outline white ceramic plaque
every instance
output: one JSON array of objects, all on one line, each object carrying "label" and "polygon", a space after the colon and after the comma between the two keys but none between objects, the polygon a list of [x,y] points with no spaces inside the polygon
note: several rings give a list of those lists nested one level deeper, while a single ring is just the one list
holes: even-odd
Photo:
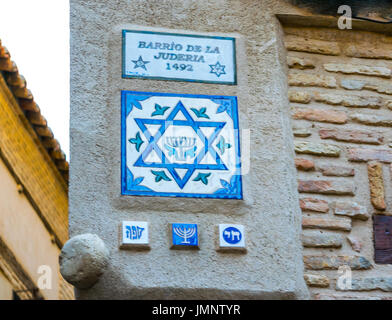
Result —
[{"label": "white ceramic plaque", "polygon": [[125,248],[140,247],[149,247],[149,237],[148,222],[134,221],[124,221],[121,223],[120,238],[120,247],[124,249]]},{"label": "white ceramic plaque", "polygon": [[123,78],[148,78],[166,80],[177,80],[199,82],[230,84],[236,84],[235,39],[227,37],[201,36],[200,35],[178,34],[144,31],[139,31],[123,30]]},{"label": "white ceramic plaque", "polygon": [[229,224],[219,224],[218,228],[219,236],[219,247],[218,249],[222,250],[229,249],[244,250],[246,249],[245,234],[245,229],[243,225]]}]

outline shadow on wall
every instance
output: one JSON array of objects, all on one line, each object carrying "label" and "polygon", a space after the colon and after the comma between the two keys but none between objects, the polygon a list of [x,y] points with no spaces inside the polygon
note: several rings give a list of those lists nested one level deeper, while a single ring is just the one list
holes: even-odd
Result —
[{"label": "shadow on wall", "polygon": [[368,20],[381,23],[392,23],[392,0],[328,0],[330,1],[322,0],[287,0],[292,4],[300,8],[305,9],[314,14],[319,14],[337,16],[338,8],[343,5],[346,5],[351,7],[353,18]]}]

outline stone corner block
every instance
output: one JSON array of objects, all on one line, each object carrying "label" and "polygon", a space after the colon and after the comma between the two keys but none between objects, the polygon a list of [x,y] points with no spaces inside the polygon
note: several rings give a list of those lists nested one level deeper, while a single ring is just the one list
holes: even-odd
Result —
[{"label": "stone corner block", "polygon": [[79,289],[89,289],[96,283],[105,271],[109,263],[109,252],[104,243],[96,234],[83,234],[74,237],[67,241],[62,249],[59,257],[60,271],[65,280],[74,286]]}]

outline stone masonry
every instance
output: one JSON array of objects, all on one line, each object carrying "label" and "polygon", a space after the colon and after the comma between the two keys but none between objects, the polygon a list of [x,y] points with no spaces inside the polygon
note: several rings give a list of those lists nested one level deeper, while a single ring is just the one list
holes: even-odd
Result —
[{"label": "stone masonry", "polygon": [[[296,156],[295,163],[298,173],[298,185],[300,196],[300,204],[303,214],[303,235],[305,279],[314,299],[392,299],[392,265],[375,263],[375,252],[373,240],[373,216],[378,215],[392,215],[392,36],[361,31],[285,26],[285,42],[288,53],[289,81],[289,97],[292,113]],[[351,289],[341,289],[338,284],[340,266],[350,266],[352,274]]]},{"label": "stone masonry", "polygon": [[[309,291],[306,286],[303,271],[301,239],[301,221],[288,98],[286,54],[283,39],[283,33],[276,15],[282,13],[291,13],[296,9],[284,0],[221,1],[193,0],[150,1],[139,0],[70,0],[71,52],[71,132],[70,219],[70,237],[92,232],[103,240],[110,254],[109,264],[97,283],[88,290],[76,289],[76,299],[307,299]],[[121,91],[230,96],[237,96],[239,103],[239,126],[247,140],[241,145],[244,151],[249,150],[249,173],[242,172],[244,181],[244,201],[189,198],[127,196],[121,194]],[[232,37],[236,38],[237,86],[179,81],[122,78],[122,30],[139,30],[143,31]],[[149,221],[151,251],[119,250],[118,225],[123,221]],[[234,223],[246,226],[247,253],[223,253],[216,250],[217,232],[215,226],[224,223]],[[167,231],[171,223],[197,223],[200,233],[199,250],[171,250],[172,243]],[[322,190],[327,194],[338,192],[352,198],[355,188],[349,176],[345,185],[326,182],[310,184],[305,177],[303,186],[315,192]],[[325,151],[330,159],[338,159],[342,151],[334,147],[324,149],[305,142],[296,146],[305,152],[303,158]],[[329,75],[326,79],[314,79],[312,83],[323,83],[333,87],[333,76]],[[368,264],[362,259],[353,258],[351,263],[362,268]],[[345,217],[340,228],[351,228],[351,217]],[[308,280],[324,285],[323,281],[308,276]],[[243,169],[247,160],[243,156]]]}]

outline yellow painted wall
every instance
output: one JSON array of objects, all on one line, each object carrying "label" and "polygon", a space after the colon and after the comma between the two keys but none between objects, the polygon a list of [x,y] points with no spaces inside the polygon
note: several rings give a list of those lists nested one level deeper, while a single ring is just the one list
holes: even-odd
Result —
[{"label": "yellow painted wall", "polygon": [[0,271],[0,300],[12,300],[12,287],[11,285],[2,273]]},{"label": "yellow painted wall", "polygon": [[35,283],[37,284],[39,276],[38,271],[39,266],[44,265],[50,266],[52,270],[52,290],[40,290],[46,299],[59,299],[59,294],[58,258],[60,251],[57,245],[51,241],[51,236],[43,223],[23,193],[21,195],[18,191],[16,182],[4,164],[0,159],[0,234],[3,240],[16,257],[17,260]]}]

